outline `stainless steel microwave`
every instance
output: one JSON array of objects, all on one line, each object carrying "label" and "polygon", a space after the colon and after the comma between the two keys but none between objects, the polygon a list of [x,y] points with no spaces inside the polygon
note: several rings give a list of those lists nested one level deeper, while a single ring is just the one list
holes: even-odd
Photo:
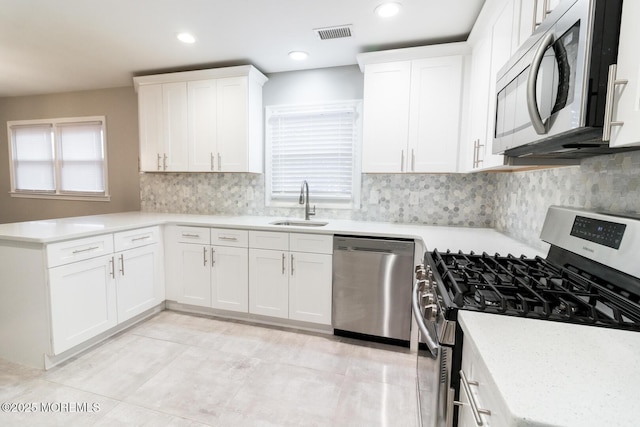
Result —
[{"label": "stainless steel microwave", "polygon": [[516,157],[532,156],[536,157],[577,158],[612,152],[602,138],[608,82],[608,69],[617,59],[622,4],[622,0],[562,0],[497,75],[495,128],[493,153]]}]

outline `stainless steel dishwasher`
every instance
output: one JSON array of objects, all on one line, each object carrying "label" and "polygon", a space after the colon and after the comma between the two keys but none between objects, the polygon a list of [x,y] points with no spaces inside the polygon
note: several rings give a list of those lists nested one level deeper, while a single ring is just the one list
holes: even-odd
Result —
[{"label": "stainless steel dishwasher", "polygon": [[411,300],[413,280],[414,244],[413,240],[403,240],[346,236],[335,235],[334,240],[333,265],[333,326],[336,334],[347,332],[406,341],[410,341],[411,309]]}]

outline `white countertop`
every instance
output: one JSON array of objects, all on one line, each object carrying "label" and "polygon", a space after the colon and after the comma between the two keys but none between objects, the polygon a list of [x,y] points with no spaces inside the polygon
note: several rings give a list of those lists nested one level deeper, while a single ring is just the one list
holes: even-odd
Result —
[{"label": "white countertop", "polygon": [[588,326],[467,311],[459,311],[458,319],[465,334],[464,340],[473,340],[511,414],[512,426],[561,426],[565,427],[614,426],[629,426],[640,425],[640,406],[637,399],[640,394],[640,333]]},{"label": "white countertop", "polygon": [[329,234],[342,234],[421,239],[429,250],[456,250],[495,253],[533,256],[546,254],[495,230],[486,228],[444,227],[327,219],[314,219],[314,221],[327,221],[328,225],[320,227],[278,226],[269,223],[289,218],[253,216],[228,216],[126,212],[120,213],[24,222],[18,223],[0,224],[0,240],[39,243],[49,243],[155,225],[172,224],[294,232]]}]

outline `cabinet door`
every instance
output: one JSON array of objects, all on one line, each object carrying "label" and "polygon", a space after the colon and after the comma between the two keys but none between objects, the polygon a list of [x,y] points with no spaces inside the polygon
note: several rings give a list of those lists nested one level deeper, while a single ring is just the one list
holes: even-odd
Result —
[{"label": "cabinet door", "polygon": [[156,85],[144,85],[139,87],[138,92],[138,107],[139,115],[140,171],[158,171],[162,170],[163,122],[162,95],[162,85],[158,84]]},{"label": "cabinet door", "polygon": [[181,303],[207,307],[211,307],[211,269],[209,263],[209,246],[202,245],[178,243],[176,251],[177,260],[173,260],[174,265],[179,274],[181,284],[178,287],[177,301]]},{"label": "cabinet door", "polygon": [[53,353],[58,354],[95,336],[117,325],[116,291],[115,286],[113,256],[104,256],[49,269],[49,281]]},{"label": "cabinet door", "polygon": [[162,157],[162,166],[164,171],[188,171],[188,124],[187,85],[183,82],[162,84],[163,117],[164,127],[164,140]]},{"label": "cabinet door", "polygon": [[291,252],[290,257],[289,304],[289,319],[329,325],[331,321],[332,286],[332,255],[320,254]]},{"label": "cabinet door", "polygon": [[212,307],[215,308],[239,312],[248,312],[249,297],[248,292],[249,283],[248,262],[248,248],[217,246],[211,247],[212,285]]},{"label": "cabinet door", "polygon": [[249,312],[255,314],[263,315],[282,318],[288,318],[288,252],[249,248]]},{"label": "cabinet door", "polygon": [[217,82],[217,115],[218,119],[217,134],[217,142],[219,159],[215,159],[219,162],[218,170],[222,172],[243,172],[249,170],[248,159],[248,89],[247,77],[220,78]]},{"label": "cabinet door", "polygon": [[150,245],[117,253],[115,255],[117,266],[117,294],[118,322],[123,322],[157,305],[164,299],[159,288],[163,266],[162,259],[157,243]]},{"label": "cabinet door", "polygon": [[640,53],[637,44],[640,39],[640,1],[624,1],[623,6],[620,39],[618,56],[617,75],[616,79],[621,80],[625,79],[629,82],[616,88],[614,108],[612,116],[613,120],[624,122],[623,126],[612,126],[610,146],[617,147],[640,145]]},{"label": "cabinet door", "polygon": [[216,150],[217,132],[217,80],[204,80],[202,81],[193,81],[187,83],[188,95],[188,112],[189,130],[188,140],[189,152],[188,156],[189,170],[196,172],[202,172],[215,171],[217,166],[217,154]]},{"label": "cabinet door", "polygon": [[431,58],[413,61],[411,73],[411,100],[410,104],[408,172],[456,172],[459,146],[462,78],[462,56],[449,56],[447,57]]},{"label": "cabinet door", "polygon": [[402,61],[390,63],[374,64],[365,66],[364,87],[362,173],[389,173],[406,171],[407,161],[407,147],[409,124],[409,108],[411,73],[411,61]]},{"label": "cabinet door", "polygon": [[491,74],[491,38],[489,34],[475,42],[472,53],[472,66],[469,86],[471,91],[470,102],[470,116],[471,124],[470,139],[468,147],[465,151],[466,156],[465,163],[471,169],[484,167],[484,149],[487,143],[487,128],[489,120],[487,113],[490,101],[494,95],[489,93]]}]

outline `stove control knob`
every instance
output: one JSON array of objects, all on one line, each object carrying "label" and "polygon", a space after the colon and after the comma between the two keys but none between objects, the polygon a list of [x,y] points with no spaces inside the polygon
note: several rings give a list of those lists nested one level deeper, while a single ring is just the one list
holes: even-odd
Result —
[{"label": "stove control knob", "polygon": [[426,320],[430,322],[435,322],[437,318],[438,314],[438,306],[435,304],[432,304],[425,306],[425,320]]},{"label": "stove control knob", "polygon": [[423,264],[419,265],[418,265],[415,270],[417,280],[423,280],[427,278],[427,274]]},{"label": "stove control knob", "polygon": [[422,297],[422,301],[425,306],[430,306],[434,304],[434,297],[433,293],[425,293]]}]

